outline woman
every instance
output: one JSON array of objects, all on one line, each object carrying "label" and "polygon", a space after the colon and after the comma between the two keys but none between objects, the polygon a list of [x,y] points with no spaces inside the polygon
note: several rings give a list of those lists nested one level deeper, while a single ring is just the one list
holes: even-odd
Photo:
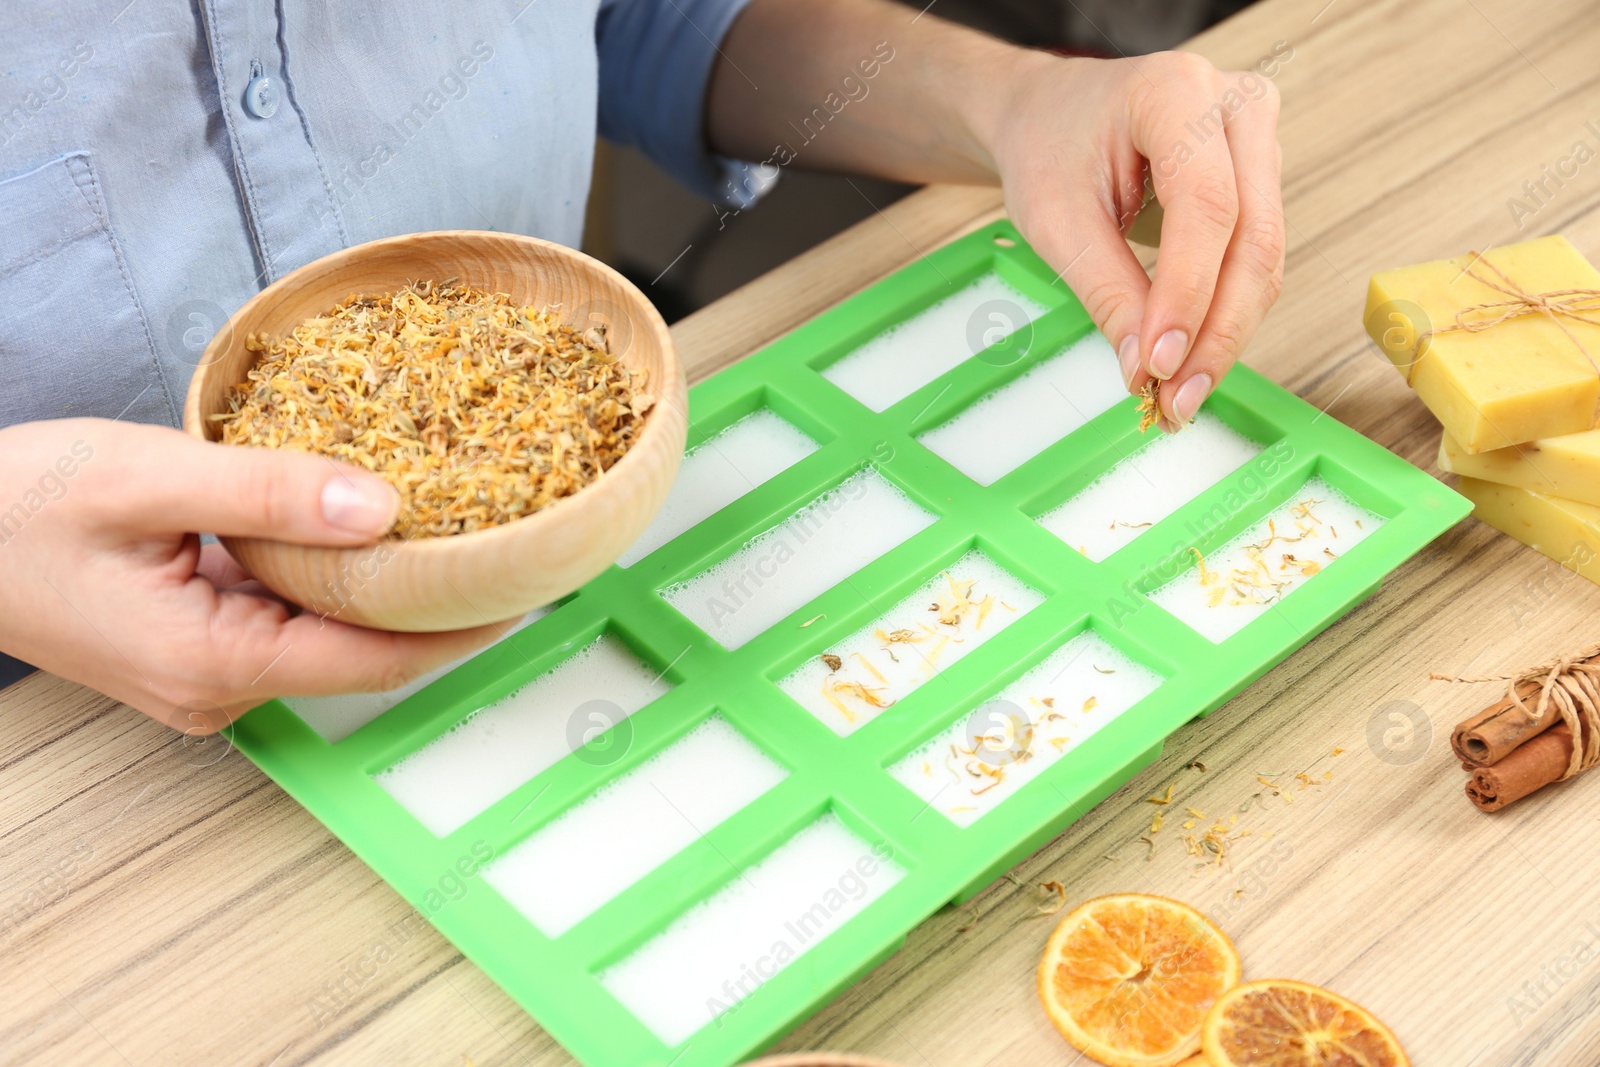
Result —
[{"label": "woman", "polygon": [[[1029,52],[883,0],[530,0],[436,6],[340,0],[107,0],[71,21],[33,2],[10,12],[0,63],[12,74],[0,100],[0,584],[0,651],[91,686],[176,727],[207,732],[269,696],[391,689],[495,637],[494,627],[446,634],[386,634],[287,611],[199,531],[340,546],[368,542],[390,526],[399,501],[378,477],[313,457],[199,444],[173,429],[193,365],[214,329],[264,283],[337,248],[390,234],[442,228],[499,228],[578,245],[595,132],[640,147],[688,185],[741,208],[784,166],[850,171],[913,182],[1002,183],[1009,214],[1115,344],[1131,391],[1158,377],[1167,425],[1184,423],[1235,359],[1279,291],[1283,246],[1275,90],[1258,73],[1226,73],[1181,52],[1105,61]],[[1161,260],[1152,283],[1122,240],[1149,173],[1166,212]]]}]

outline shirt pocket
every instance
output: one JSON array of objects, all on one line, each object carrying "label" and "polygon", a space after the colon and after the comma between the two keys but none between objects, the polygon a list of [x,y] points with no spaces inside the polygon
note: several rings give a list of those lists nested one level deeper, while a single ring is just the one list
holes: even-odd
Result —
[{"label": "shirt pocket", "polygon": [[92,416],[176,425],[176,409],[157,362],[153,340],[120,245],[111,226],[88,152],[75,152],[0,183],[0,425],[52,418]]}]

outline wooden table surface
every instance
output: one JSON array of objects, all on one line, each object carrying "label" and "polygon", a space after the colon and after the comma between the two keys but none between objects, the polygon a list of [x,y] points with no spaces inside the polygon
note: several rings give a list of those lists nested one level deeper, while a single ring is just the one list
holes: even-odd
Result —
[{"label": "wooden table surface", "polygon": [[[1071,901],[1110,891],[1149,891],[1182,899],[1209,911],[1239,944],[1247,976],[1289,976],[1328,985],[1368,1006],[1394,1027],[1420,1067],[1596,1064],[1600,1056],[1600,859],[1589,838],[1600,776],[1556,786],[1496,817],[1470,809],[1446,739],[1452,723],[1493,699],[1488,689],[1427,681],[1429,670],[1496,671],[1592,640],[1599,590],[1470,519],[1399,569],[1378,594],[1211,717],[1176,733],[1164,758],[963,909],[946,909],[912,932],[906,947],[781,1042],[781,1050],[834,1048],[874,1054],[910,1067],[1072,1063],[1080,1059],[1047,1024],[1035,1000],[1033,969],[1052,920],[1038,916],[1039,881],[1061,880]],[[321,826],[237,753],[195,747],[112,700],[39,674],[0,696],[0,1061],[33,1064],[567,1064],[573,1061],[526,1015]],[[1365,278],[1372,271],[1559,230],[1599,261],[1600,25],[1593,3],[1498,0],[1266,0],[1192,43],[1221,66],[1249,67],[1283,41],[1294,53],[1279,70],[1289,246],[1286,290],[1245,361],[1411,461],[1431,470],[1439,429],[1362,335]],[[674,334],[700,378],[999,211],[995,191],[939,188],[917,194],[679,324]],[[1236,812],[1266,775],[1301,772],[1326,783],[1252,801],[1228,864],[1197,869],[1171,825],[1145,847],[1155,791],[1211,814]]]}]

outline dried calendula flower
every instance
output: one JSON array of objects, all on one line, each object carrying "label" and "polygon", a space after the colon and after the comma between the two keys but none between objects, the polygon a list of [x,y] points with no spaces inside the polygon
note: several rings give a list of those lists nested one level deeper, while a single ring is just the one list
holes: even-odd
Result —
[{"label": "dried calendula flower", "polygon": [[453,535],[500,525],[538,511],[594,482],[631,448],[654,401],[645,371],[628,367],[609,355],[602,330],[579,331],[562,322],[557,309],[518,305],[505,293],[491,293],[454,283],[417,282],[387,296],[352,295],[322,316],[305,321],[284,337],[250,336],[245,343],[259,360],[230,398],[230,409],[217,417],[225,444],[293,449],[333,457],[371,470],[396,486],[403,504],[391,536],[402,538]]},{"label": "dried calendula flower", "polygon": [[946,571],[944,575],[949,587],[949,598],[940,597],[927,609],[936,615],[938,623],[959,629],[969,612],[976,611],[978,619],[973,629],[978,629],[997,602],[992,594],[975,601],[971,595],[976,584],[976,579],[956,579]]},{"label": "dried calendula flower", "polygon": [[881,709],[891,706],[895,701],[881,696],[881,689],[852,681],[834,681],[825,688],[833,693],[850,696],[874,708]]},{"label": "dried calendula flower", "polygon": [[1042,915],[1052,915],[1061,911],[1067,902],[1065,885],[1056,879],[1038,884],[1038,889],[1047,896],[1045,902],[1040,905],[1038,913]]},{"label": "dried calendula flower", "polygon": [[838,671],[842,666],[842,660],[840,656],[830,653],[825,653],[820,656],[821,661],[825,664],[830,671]]},{"label": "dried calendula flower", "polygon": [[1139,393],[1138,404],[1136,409],[1139,415],[1139,432],[1143,433],[1156,424],[1162,416],[1159,406],[1160,379],[1149,379]]}]

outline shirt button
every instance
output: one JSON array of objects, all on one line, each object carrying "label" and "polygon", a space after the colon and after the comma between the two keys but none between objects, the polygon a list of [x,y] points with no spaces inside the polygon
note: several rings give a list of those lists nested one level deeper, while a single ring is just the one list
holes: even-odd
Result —
[{"label": "shirt button", "polygon": [[275,114],[278,104],[278,89],[274,81],[269,76],[259,75],[250,80],[246,87],[244,95],[244,107],[249,114],[260,119],[269,119]]}]

